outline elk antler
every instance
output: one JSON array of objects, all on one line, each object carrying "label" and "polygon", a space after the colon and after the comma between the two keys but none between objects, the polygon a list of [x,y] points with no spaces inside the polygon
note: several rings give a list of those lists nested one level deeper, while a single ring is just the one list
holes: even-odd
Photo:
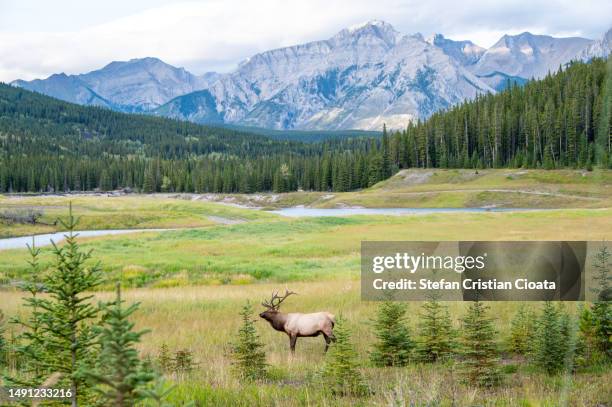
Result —
[{"label": "elk antler", "polygon": [[266,300],[261,304],[265,307],[269,309],[273,309],[278,310],[280,306],[281,303],[289,296],[293,294],[297,295],[297,293],[290,291],[286,289],[285,295],[281,297],[281,296],[278,295],[278,290],[275,290],[272,295],[271,299],[268,301]]}]

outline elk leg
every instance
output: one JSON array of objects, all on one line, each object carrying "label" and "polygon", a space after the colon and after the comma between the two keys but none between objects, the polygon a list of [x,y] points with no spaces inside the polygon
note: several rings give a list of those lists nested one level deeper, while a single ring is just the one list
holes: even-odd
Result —
[{"label": "elk leg", "polygon": [[336,341],[336,337],[335,337],[332,329],[328,329],[326,332],[322,331],[322,332],[325,337],[325,338],[327,342],[328,337],[331,341],[335,342]]},{"label": "elk leg", "polygon": [[324,338],[326,343],[324,352],[326,353],[328,350],[330,344],[332,340],[331,339],[327,334],[323,333]]},{"label": "elk leg", "polygon": [[290,338],[290,345],[291,353],[294,354],[295,352],[295,348],[297,339],[297,335],[291,335]]}]

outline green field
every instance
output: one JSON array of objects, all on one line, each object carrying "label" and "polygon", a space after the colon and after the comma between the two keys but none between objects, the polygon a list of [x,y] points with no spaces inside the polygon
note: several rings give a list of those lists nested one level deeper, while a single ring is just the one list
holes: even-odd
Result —
[{"label": "green field", "polygon": [[[227,219],[241,221],[275,219],[263,211],[247,211],[239,206],[272,209],[302,205],[320,208],[348,207],[352,206],[373,207],[455,208],[464,207],[539,208],[612,208],[612,170],[585,171],[581,170],[525,170],[515,169],[463,170],[417,169],[401,171],[390,179],[379,183],[368,189],[351,192],[295,192],[280,194],[265,193],[257,194],[155,194],[151,195],[87,194],[47,196],[27,195],[0,195],[0,215],[16,211],[33,210],[42,212],[41,224],[12,224],[0,218],[0,237],[18,236],[62,230],[60,225],[53,224],[57,217],[65,213],[68,202],[72,202],[76,213],[81,217],[80,229],[175,228],[212,226]],[[222,203],[228,205],[211,205],[211,203]]]},{"label": "green field", "polygon": [[[504,352],[502,360],[508,373],[503,386],[488,391],[454,383],[457,372],[453,365],[411,365],[407,368],[374,368],[368,362],[368,352],[374,339],[370,322],[377,304],[360,300],[359,272],[361,240],[612,240],[612,209],[610,203],[610,172],[557,171],[553,172],[496,170],[477,173],[446,171],[403,173],[366,191],[342,194],[294,193],[275,198],[274,205],[313,203],[317,206],[353,205],[374,206],[415,206],[413,196],[423,193],[435,196],[441,206],[466,206],[466,196],[478,207],[493,198],[481,199],[483,194],[512,188],[515,192],[498,192],[503,200],[534,195],[540,199],[534,207],[552,207],[555,201],[562,209],[525,212],[436,214],[400,216],[364,216],[291,219],[269,213],[208,202],[229,196],[201,197],[156,196],[0,197],[0,210],[41,209],[47,222],[64,213],[70,200],[76,215],[82,216],[81,229],[132,228],[185,228],[189,229],[81,239],[82,247],[94,250],[95,260],[100,260],[108,280],[105,289],[118,280],[131,289],[124,294],[128,301],[140,301],[143,305],[134,318],[138,328],[152,329],[140,346],[143,353],[154,359],[163,343],[172,350],[191,349],[199,365],[190,375],[166,377],[177,386],[169,399],[174,406],[193,399],[201,405],[390,405],[400,396],[416,405],[449,406],[561,406],[602,406],[610,400],[612,377],[611,369],[585,368],[570,376],[548,376]],[[304,312],[325,310],[344,316],[352,329],[364,373],[375,393],[366,399],[336,398],[316,386],[312,380],[324,361],[322,338],[299,339],[295,357],[290,357],[287,338],[262,322],[257,323],[273,375],[267,383],[243,386],[229,374],[228,342],[239,326],[238,310],[248,300],[257,305],[274,290],[287,286],[300,294],[288,300],[283,310]],[[13,288],[27,267],[26,250],[5,250],[0,257],[0,309],[10,317],[24,313],[19,300],[24,295]],[[496,321],[500,349],[506,350],[511,319],[519,303],[490,303]],[[53,226],[29,225],[3,225],[3,236],[55,230]],[[457,328],[467,305],[451,302],[451,316]],[[409,303],[409,323],[414,330],[421,303]],[[259,196],[235,196],[232,202],[248,204],[269,198]],[[51,260],[50,249],[44,248],[42,257],[45,264]],[[579,304],[567,303],[566,308],[573,314]],[[109,299],[109,292],[98,292],[97,297]],[[540,304],[530,305],[538,311]]]}]

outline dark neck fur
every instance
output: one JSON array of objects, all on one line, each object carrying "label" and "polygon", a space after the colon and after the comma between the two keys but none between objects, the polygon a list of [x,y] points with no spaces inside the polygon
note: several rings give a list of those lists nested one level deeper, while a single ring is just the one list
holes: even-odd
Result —
[{"label": "dark neck fur", "polygon": [[269,322],[274,329],[278,331],[283,331],[284,333],[284,326],[286,322],[287,317],[286,314],[282,313],[279,312],[271,316],[271,318]]}]

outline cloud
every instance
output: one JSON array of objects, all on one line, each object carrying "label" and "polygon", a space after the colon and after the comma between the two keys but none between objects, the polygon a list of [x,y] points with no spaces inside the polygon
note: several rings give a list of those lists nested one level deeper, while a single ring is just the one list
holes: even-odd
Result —
[{"label": "cloud", "polygon": [[[183,66],[195,73],[217,70],[226,71],[233,69],[239,61],[257,52],[330,37],[344,27],[373,19],[386,20],[403,33],[422,32],[425,36],[438,31],[453,39],[469,39],[488,47],[504,33],[518,33],[526,30],[554,35],[566,34],[598,37],[609,27],[612,4],[607,1],[584,2],[527,0],[490,2],[471,0],[461,2],[453,1],[343,0],[314,0],[302,1],[276,0],[215,0],[162,4],[130,14],[121,15],[122,0],[107,0],[108,6],[118,9],[107,22],[96,21],[86,25],[88,17],[83,8],[74,9],[55,2],[40,2],[41,13],[47,22],[60,12],[63,26],[50,28],[48,24],[40,24],[45,28],[37,32],[31,29],[23,30],[13,24],[7,29],[0,28],[0,81],[45,77],[56,72],[79,73],[98,68],[112,61],[154,56],[174,65]],[[71,26],[70,19],[80,23]]]}]

